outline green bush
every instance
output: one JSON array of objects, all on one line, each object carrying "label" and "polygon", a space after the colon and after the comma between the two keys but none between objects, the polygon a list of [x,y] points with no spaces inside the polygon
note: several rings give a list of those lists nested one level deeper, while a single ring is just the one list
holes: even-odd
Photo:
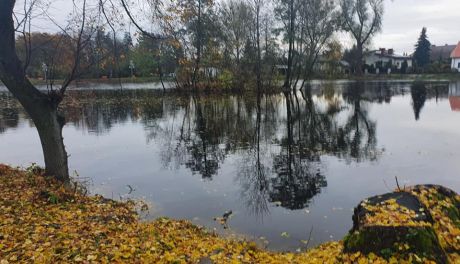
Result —
[{"label": "green bush", "polygon": [[218,80],[225,89],[228,89],[232,87],[233,83],[234,77],[232,72],[228,70],[224,70],[219,74],[218,79]]}]

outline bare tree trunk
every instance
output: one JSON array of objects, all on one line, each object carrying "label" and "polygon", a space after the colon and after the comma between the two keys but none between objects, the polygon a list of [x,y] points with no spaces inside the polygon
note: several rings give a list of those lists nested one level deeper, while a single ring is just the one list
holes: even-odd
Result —
[{"label": "bare tree trunk", "polygon": [[192,80],[193,88],[196,89],[197,78],[197,74],[199,73],[200,64],[201,60],[201,56],[202,42],[201,44],[202,39],[201,32],[202,28],[201,19],[202,8],[202,4],[201,0],[198,0],[198,5],[197,24],[197,40],[196,47],[197,49],[195,63],[195,68],[194,68]]},{"label": "bare tree trunk", "polygon": [[358,42],[357,45],[357,50],[356,67],[356,75],[358,76],[362,76],[363,74],[363,70],[362,66],[363,60],[363,46],[362,44]]},{"label": "bare tree trunk", "polygon": [[286,75],[284,86],[284,90],[290,91],[291,87],[291,79],[293,62],[294,44],[294,35],[295,25],[294,4],[294,0],[291,0],[289,4],[289,20],[288,39],[289,43],[287,72]]},{"label": "bare tree trunk", "polygon": [[69,179],[68,168],[68,156],[65,147],[62,134],[62,129],[65,123],[64,117],[58,113],[56,109],[46,107],[40,111],[43,111],[43,115],[39,119],[33,118],[34,123],[37,129],[40,138],[44,156],[46,172],[47,175],[51,175],[62,181],[66,181]]},{"label": "bare tree trunk", "polygon": [[[29,115],[37,129],[41,143],[44,158],[46,174],[64,182],[69,180],[68,163],[68,157],[63,140],[62,129],[65,123],[65,118],[58,112],[56,103],[50,98],[37,90],[38,94],[32,98],[28,95],[23,94],[23,90],[30,90],[37,89],[27,82],[19,85],[30,88],[24,89],[15,85],[10,82],[4,82],[8,89],[19,101]],[[0,75],[3,81],[3,75]]]},{"label": "bare tree trunk", "polygon": [[68,164],[68,159],[63,141],[62,132],[62,128],[65,122],[63,117],[59,115],[57,108],[63,96],[54,90],[48,95],[44,94],[34,87],[26,77],[24,68],[16,53],[15,40],[15,34],[13,16],[13,9],[15,4],[15,0],[2,0],[0,3],[0,79],[11,93],[16,97],[29,115],[37,128],[41,141],[45,161],[46,173],[60,180],[69,181]]},{"label": "bare tree trunk", "polygon": [[256,1],[256,38],[257,44],[256,42],[257,48],[257,68],[256,72],[257,78],[257,91],[260,92],[261,86],[261,55],[260,36],[260,13],[261,3],[260,1]]}]

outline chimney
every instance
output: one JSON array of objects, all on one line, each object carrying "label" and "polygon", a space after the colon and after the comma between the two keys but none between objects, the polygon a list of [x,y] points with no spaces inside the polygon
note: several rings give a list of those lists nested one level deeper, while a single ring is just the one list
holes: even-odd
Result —
[{"label": "chimney", "polygon": [[385,55],[386,51],[386,50],[387,49],[383,48],[378,49],[380,50],[381,55]]},{"label": "chimney", "polygon": [[389,49],[388,52],[389,55],[394,55],[394,49]]}]

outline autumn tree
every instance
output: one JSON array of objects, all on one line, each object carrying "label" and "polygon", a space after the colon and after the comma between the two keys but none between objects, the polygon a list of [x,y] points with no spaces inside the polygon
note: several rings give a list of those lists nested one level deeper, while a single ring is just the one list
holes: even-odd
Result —
[{"label": "autumn tree", "polygon": [[384,0],[340,0],[340,4],[342,13],[342,21],[344,30],[350,33],[356,44],[356,61],[358,61],[356,68],[356,75],[363,75],[363,51],[365,47],[369,42],[373,36],[381,30],[384,8]]},{"label": "autumn tree", "polygon": [[327,67],[326,71],[328,75],[334,76],[340,73],[340,66],[341,68],[340,62],[343,56],[342,50],[342,46],[340,42],[336,40],[333,40],[328,43],[324,52],[323,51],[323,55],[327,63]]},{"label": "autumn tree", "polygon": [[415,46],[414,59],[416,63],[416,65],[420,67],[424,67],[428,65],[430,62],[431,43],[428,39],[427,34],[427,29],[424,27],[421,32],[420,36]]},{"label": "autumn tree", "polygon": [[73,64],[72,39],[67,35],[59,33],[42,33],[32,32],[27,34],[27,42],[24,41],[24,36],[20,35],[16,36],[16,51],[19,58],[23,62],[28,61],[28,65],[26,68],[26,72],[27,76],[34,78],[52,79],[55,78],[65,78],[67,73],[71,70]]}]

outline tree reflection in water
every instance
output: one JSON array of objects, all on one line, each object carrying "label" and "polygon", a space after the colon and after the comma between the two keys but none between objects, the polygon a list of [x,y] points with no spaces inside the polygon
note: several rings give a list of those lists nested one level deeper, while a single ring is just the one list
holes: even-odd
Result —
[{"label": "tree reflection in water", "polygon": [[367,159],[374,160],[377,158],[376,145],[376,123],[369,119],[368,106],[363,97],[365,91],[366,91],[364,83],[358,82],[352,87],[349,86],[347,90],[344,94],[344,98],[352,108],[352,110],[346,121],[344,126],[338,129],[337,152],[339,156],[348,160],[352,159],[358,162]]},{"label": "tree reflection in water", "polygon": [[[370,103],[390,103],[392,96],[411,92],[415,116],[419,118],[425,100],[433,97],[442,98],[448,96],[448,86],[417,84],[412,85],[392,83],[350,83],[341,85],[308,86],[305,90],[293,93],[256,95],[188,95],[162,94],[154,91],[142,90],[120,91],[76,91],[69,96],[78,98],[74,104],[71,99],[65,106],[66,115],[70,124],[82,130],[99,135],[109,132],[115,123],[137,122],[143,125],[148,143],[154,140],[155,146],[161,146],[161,158],[163,166],[170,169],[185,168],[209,181],[219,175],[219,169],[230,155],[238,159],[236,180],[240,187],[241,198],[250,212],[262,216],[269,213],[271,202],[294,211],[308,207],[312,200],[327,184],[322,160],[326,156],[334,156],[347,162],[358,162],[377,159],[379,154],[376,135],[377,124],[369,116]],[[24,117],[24,113],[14,99],[6,93],[0,93],[0,133],[18,126],[18,120]]]},{"label": "tree reflection in water", "polygon": [[305,107],[301,107],[297,93],[284,93],[286,110],[286,132],[280,142],[281,150],[273,159],[273,169],[277,176],[271,179],[270,198],[270,202],[277,202],[283,207],[293,210],[301,209],[307,207],[310,201],[315,195],[319,193],[321,188],[327,185],[326,180],[319,167],[319,149],[311,148],[313,144],[321,145],[321,141],[315,142],[315,140],[322,129],[323,123],[313,128],[309,127],[308,122],[314,123],[320,120],[314,111],[313,100],[311,100],[311,94],[305,98]]},{"label": "tree reflection in water", "polygon": [[[269,182],[268,178],[270,173],[269,167],[264,164],[262,155],[267,152],[265,147],[263,152],[261,151],[262,119],[264,119],[266,123],[275,124],[277,120],[269,120],[270,116],[262,117],[262,95],[257,92],[256,107],[256,113],[255,130],[251,139],[252,142],[243,155],[244,159],[239,166],[237,179],[239,180],[241,187],[241,196],[245,201],[246,207],[248,211],[258,216],[265,216],[269,211],[268,199],[269,197]],[[273,105],[268,103],[271,98],[266,96],[266,105]],[[275,131],[272,129],[268,131]]]},{"label": "tree reflection in water", "polygon": [[414,111],[415,119],[418,121],[420,118],[421,111],[425,104],[425,102],[427,98],[427,91],[426,87],[424,83],[416,82],[411,86],[412,105]]},{"label": "tree reflection in water", "polygon": [[3,133],[8,129],[13,128],[17,128],[19,123],[19,109],[18,105],[10,94],[4,93],[0,93],[0,134]]}]

